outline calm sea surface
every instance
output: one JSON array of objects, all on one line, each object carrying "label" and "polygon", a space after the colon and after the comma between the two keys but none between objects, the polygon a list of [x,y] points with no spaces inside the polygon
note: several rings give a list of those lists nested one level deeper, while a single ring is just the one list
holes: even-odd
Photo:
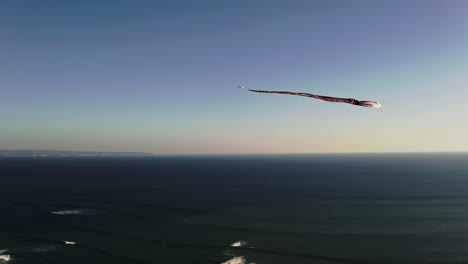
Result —
[{"label": "calm sea surface", "polygon": [[[468,263],[468,154],[390,154],[294,155],[97,158],[43,157],[18,158],[6,157],[0,158],[0,256],[11,256],[9,263],[99,263],[219,264],[224,263],[288,264],[303,263],[402,263]],[[77,242],[68,245],[64,241]]]}]

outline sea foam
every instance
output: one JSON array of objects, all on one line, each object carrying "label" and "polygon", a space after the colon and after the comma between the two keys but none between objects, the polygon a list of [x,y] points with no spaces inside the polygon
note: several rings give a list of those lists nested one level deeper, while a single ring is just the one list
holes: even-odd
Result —
[{"label": "sea foam", "polygon": [[246,245],[247,245],[248,242],[246,241],[238,241],[233,243],[229,246],[234,247],[242,247]]},{"label": "sea foam", "polygon": [[75,210],[68,210],[52,211],[51,214],[62,215],[75,215],[92,214],[97,214],[98,212],[97,210],[87,209],[77,209]]},{"label": "sea foam", "polygon": [[[8,254],[4,254],[0,255],[0,261],[8,262],[9,261],[12,259],[10,255]],[[3,250],[2,253],[4,252]]]},{"label": "sea foam", "polygon": [[235,257],[227,261],[222,263],[223,264],[245,264],[246,262],[244,257],[240,256],[241,257]]}]

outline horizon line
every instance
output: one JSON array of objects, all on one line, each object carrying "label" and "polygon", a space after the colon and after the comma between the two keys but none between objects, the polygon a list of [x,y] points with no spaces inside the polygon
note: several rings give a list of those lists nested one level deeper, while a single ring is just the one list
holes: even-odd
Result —
[{"label": "horizon line", "polygon": [[264,153],[260,152],[254,153],[159,153],[155,152],[135,151],[115,151],[77,150],[37,149],[0,149],[0,152],[5,151],[40,151],[61,152],[59,151],[68,152],[76,152],[99,153],[123,153],[144,154],[154,156],[224,156],[253,155],[251,156],[260,155],[335,155],[340,154],[344,155],[349,154],[434,154],[441,153],[439,154],[447,153],[445,154],[454,153],[468,153],[468,150],[448,151],[404,151],[406,152],[398,151],[388,151],[384,152],[380,151],[362,152],[288,152]]}]

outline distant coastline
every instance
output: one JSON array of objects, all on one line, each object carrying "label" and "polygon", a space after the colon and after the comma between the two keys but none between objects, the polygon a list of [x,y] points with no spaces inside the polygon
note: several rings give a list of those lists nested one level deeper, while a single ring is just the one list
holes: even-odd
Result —
[{"label": "distant coastline", "polygon": [[119,156],[151,156],[155,155],[154,153],[136,152],[108,152],[86,151],[72,151],[50,150],[0,150],[0,157],[10,156],[11,157],[43,157],[47,156],[60,157],[83,157],[90,156],[94,157]]}]

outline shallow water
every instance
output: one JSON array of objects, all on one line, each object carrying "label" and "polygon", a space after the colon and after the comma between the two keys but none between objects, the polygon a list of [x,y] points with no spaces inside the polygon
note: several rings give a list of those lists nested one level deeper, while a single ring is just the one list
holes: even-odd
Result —
[{"label": "shallow water", "polygon": [[[0,195],[0,254],[12,256],[12,263],[214,263],[255,263],[259,264],[294,263],[468,263],[468,154],[437,154],[260,155],[256,156],[223,156],[116,158],[45,158],[0,158],[0,180],[2,184]],[[70,240],[77,244],[65,244]]]}]

